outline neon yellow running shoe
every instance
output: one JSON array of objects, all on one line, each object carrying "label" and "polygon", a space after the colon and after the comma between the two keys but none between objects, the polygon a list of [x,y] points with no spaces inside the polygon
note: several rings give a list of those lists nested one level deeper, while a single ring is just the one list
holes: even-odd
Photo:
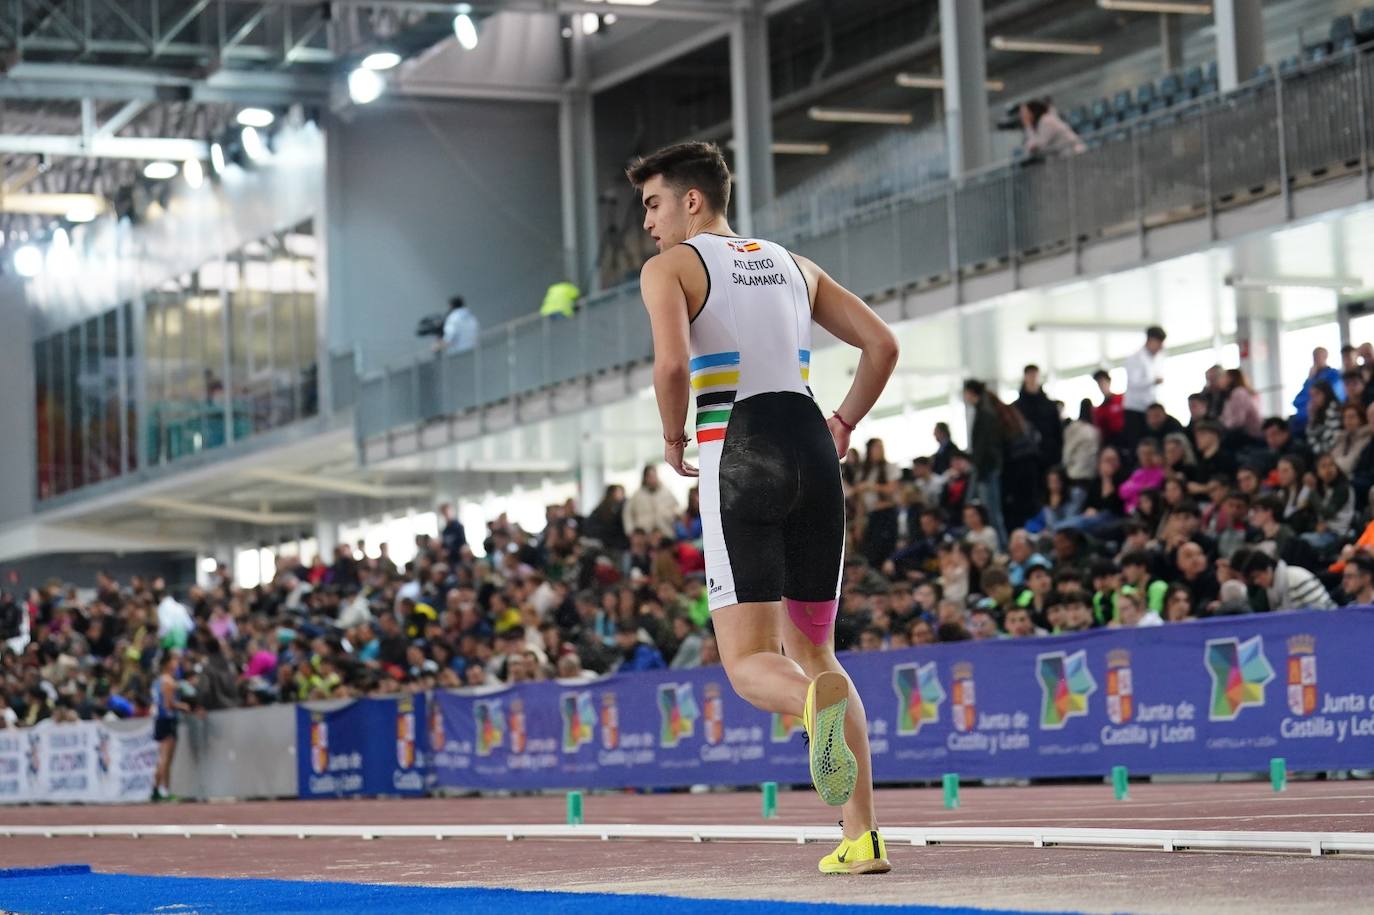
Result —
[{"label": "neon yellow running shoe", "polygon": [[819,866],[820,872],[830,874],[847,874],[852,875],[888,873],[892,868],[886,854],[885,842],[877,830],[872,830],[854,839],[842,838],[840,845],[830,854],[821,859]]},{"label": "neon yellow running shoe", "polygon": [[849,687],[849,682],[843,674],[828,671],[821,674],[812,681],[807,693],[803,719],[809,745],[810,773],[814,786],[824,802],[832,806],[842,806],[852,795],[858,776],[857,761],[845,742],[844,729]]}]

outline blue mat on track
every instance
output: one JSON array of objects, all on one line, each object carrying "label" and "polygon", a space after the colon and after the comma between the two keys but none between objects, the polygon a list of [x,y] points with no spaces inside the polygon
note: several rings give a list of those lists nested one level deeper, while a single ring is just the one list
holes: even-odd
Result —
[{"label": "blue mat on track", "polygon": [[[790,915],[829,915],[857,909],[853,905],[698,899],[664,896],[595,893],[532,892],[504,889],[431,887],[251,879],[160,877],[94,873],[85,865],[65,865],[48,868],[0,870],[0,910],[27,913],[159,913],[182,915],[198,913],[372,913],[394,915],[399,912],[461,912],[465,915],[511,915],[515,913],[564,913],[568,915],[717,915],[721,912]],[[862,906],[865,915],[928,913],[935,915],[987,915],[995,910],[920,906]],[[835,895],[843,894],[842,877],[834,880]]]}]

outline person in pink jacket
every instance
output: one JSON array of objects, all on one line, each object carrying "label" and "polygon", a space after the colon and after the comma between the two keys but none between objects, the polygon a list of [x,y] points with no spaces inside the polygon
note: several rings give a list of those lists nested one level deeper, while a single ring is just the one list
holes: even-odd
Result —
[{"label": "person in pink jacket", "polygon": [[1158,446],[1153,440],[1146,439],[1140,442],[1137,447],[1138,466],[1121,486],[1119,491],[1126,513],[1134,511],[1141,493],[1146,490],[1161,488],[1165,479],[1165,475]]}]

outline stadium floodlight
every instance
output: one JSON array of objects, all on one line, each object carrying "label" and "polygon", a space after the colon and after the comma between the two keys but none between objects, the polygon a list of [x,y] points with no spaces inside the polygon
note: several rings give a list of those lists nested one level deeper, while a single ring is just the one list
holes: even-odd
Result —
[{"label": "stadium floodlight", "polygon": [[991,38],[990,45],[994,50],[1018,52],[1094,56],[1102,54],[1102,45],[1098,43],[1048,39],[1007,37],[998,35]]},{"label": "stadium floodlight", "polygon": [[1213,11],[1211,3],[1189,2],[1170,2],[1170,0],[1097,0],[1098,7],[1104,10],[1111,11],[1190,15],[1211,15]]},{"label": "stadium floodlight", "polygon": [[840,108],[813,107],[808,110],[808,117],[816,121],[838,123],[855,123],[901,125],[910,125],[913,121],[912,112],[904,111]]},{"label": "stadium floodlight", "polygon": [[269,152],[266,144],[258,130],[252,127],[245,127],[242,133],[242,144],[243,150],[251,160],[257,161],[267,158]]},{"label": "stadium floodlight", "polygon": [[473,50],[478,46],[479,38],[476,24],[472,17],[470,4],[460,4],[456,15],[453,21],[453,29],[457,40],[461,47],[467,50]]},{"label": "stadium floodlight", "polygon": [[359,68],[352,71],[348,78],[348,89],[351,100],[357,105],[365,105],[374,101],[382,95],[385,89],[385,79],[376,71],[364,68]]},{"label": "stadium floodlight", "polygon": [[44,258],[42,253],[37,246],[30,244],[24,244],[14,252],[13,261],[14,269],[21,277],[30,278],[37,276],[43,270]]},{"label": "stadium floodlight", "polygon": [[[928,75],[907,73],[903,72],[896,75],[895,84],[903,88],[941,90],[945,87],[944,77],[938,75]],[[1003,80],[987,79],[984,87],[989,91],[998,92],[1006,89]]]},{"label": "stadium floodlight", "polygon": [[390,70],[398,65],[402,59],[401,55],[393,51],[383,50],[368,54],[361,62],[361,66],[369,70],[380,71]]},{"label": "stadium floodlight", "polygon": [[213,170],[216,175],[222,175],[226,168],[226,160],[224,148],[222,144],[218,142],[213,142],[210,147],[210,159]]},{"label": "stadium floodlight", "polygon": [[176,164],[168,161],[160,160],[147,163],[143,171],[145,178],[155,180],[167,180],[177,175],[180,170]]},{"label": "stadium floodlight", "polygon": [[275,114],[266,108],[248,107],[238,112],[236,119],[239,124],[246,127],[265,128],[275,122]]},{"label": "stadium floodlight", "polygon": [[202,186],[204,179],[204,170],[201,162],[197,159],[192,158],[184,161],[182,169],[183,176],[189,186],[193,189],[198,189]]}]

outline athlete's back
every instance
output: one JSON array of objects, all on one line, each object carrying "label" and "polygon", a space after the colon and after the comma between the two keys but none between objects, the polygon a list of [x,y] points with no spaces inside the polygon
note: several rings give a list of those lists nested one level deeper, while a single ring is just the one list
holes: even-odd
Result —
[{"label": "athlete's back", "polygon": [[700,470],[700,497],[711,608],[785,598],[805,602],[826,602],[836,598],[843,550],[843,500],[833,440],[809,389],[812,312],[806,280],[798,264],[783,247],[768,241],[702,233],[684,242],[698,253],[707,276],[706,298],[690,327],[692,388],[696,399]]}]

